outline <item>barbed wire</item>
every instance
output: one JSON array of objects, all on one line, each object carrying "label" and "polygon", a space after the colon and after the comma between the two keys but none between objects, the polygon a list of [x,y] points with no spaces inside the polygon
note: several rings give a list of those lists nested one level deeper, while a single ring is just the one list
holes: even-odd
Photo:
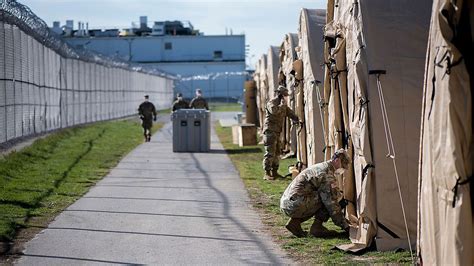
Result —
[{"label": "barbed wire", "polygon": [[231,76],[248,76],[250,72],[246,71],[235,71],[233,72],[215,72],[204,74],[197,75],[185,76],[177,75],[177,76],[180,80],[181,81],[202,80],[214,80],[218,78],[225,78]]}]

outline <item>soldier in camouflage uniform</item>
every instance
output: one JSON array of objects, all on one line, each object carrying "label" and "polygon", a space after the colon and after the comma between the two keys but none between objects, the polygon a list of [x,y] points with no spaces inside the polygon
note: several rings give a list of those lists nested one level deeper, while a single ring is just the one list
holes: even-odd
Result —
[{"label": "soldier in camouflage uniform", "polygon": [[209,110],[208,104],[206,100],[202,97],[202,92],[200,89],[196,89],[196,97],[191,100],[190,104],[190,108],[195,109],[204,109]]},{"label": "soldier in camouflage uniform", "polygon": [[189,106],[188,102],[184,100],[181,93],[177,93],[177,100],[173,102],[172,111],[175,111],[181,109],[185,109],[189,107]]},{"label": "soldier in camouflage uniform", "polygon": [[144,97],[145,99],[143,103],[139,105],[138,111],[140,118],[142,121],[142,126],[144,130],[144,132],[145,142],[149,142],[151,139],[151,130],[153,122],[157,120],[156,119],[157,114],[156,109],[153,103],[149,102],[149,97],[150,96],[146,95]]},{"label": "soldier in camouflage uniform", "polygon": [[332,235],[336,232],[327,230],[322,224],[331,217],[334,223],[343,229],[347,232],[350,226],[344,217],[339,201],[343,198],[338,186],[335,174],[342,174],[349,164],[349,158],[346,152],[342,148],[333,155],[331,160],[311,166],[301,172],[288,186],[282,196],[280,202],[280,208],[287,216],[291,217],[285,227],[294,235],[298,237],[306,236],[306,232],[301,229],[301,223],[314,217],[314,221],[309,232],[314,236],[319,237]]},{"label": "soldier in camouflage uniform", "polygon": [[265,151],[263,162],[263,167],[265,171],[264,179],[269,180],[273,180],[278,177],[283,177],[278,174],[279,162],[279,157],[281,154],[281,150],[280,135],[285,118],[288,117],[297,123],[300,123],[298,117],[283,101],[285,96],[288,96],[288,89],[280,85],[277,90],[277,97],[273,98],[266,104],[265,111],[265,115],[263,131],[263,139]]}]

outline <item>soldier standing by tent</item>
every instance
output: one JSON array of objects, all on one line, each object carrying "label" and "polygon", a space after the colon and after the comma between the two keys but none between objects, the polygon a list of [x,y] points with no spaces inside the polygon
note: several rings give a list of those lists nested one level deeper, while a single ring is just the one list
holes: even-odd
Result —
[{"label": "soldier standing by tent", "polygon": [[144,98],[144,102],[139,105],[138,111],[140,118],[142,121],[142,126],[144,130],[144,133],[145,141],[148,142],[151,140],[151,130],[153,122],[157,120],[156,119],[157,114],[156,109],[153,103],[149,102],[149,96],[145,94]]},{"label": "soldier standing by tent", "polygon": [[181,93],[177,93],[177,100],[173,102],[172,111],[175,111],[181,109],[185,109],[189,107],[189,106],[188,102],[184,100]]},{"label": "soldier standing by tent", "polygon": [[268,102],[265,108],[265,117],[263,131],[264,137],[263,137],[265,152],[263,162],[263,167],[265,171],[264,179],[269,180],[273,180],[278,177],[282,179],[282,176],[278,174],[279,162],[279,158],[281,151],[280,135],[285,118],[287,117],[300,124],[298,116],[284,103],[284,97],[288,95],[288,88],[281,86],[276,89],[277,96]]},{"label": "soldier standing by tent", "polygon": [[331,217],[334,223],[343,229],[347,232],[350,226],[344,217],[339,201],[342,197],[341,193],[337,185],[337,180],[334,174],[341,174],[346,170],[349,165],[349,157],[344,149],[340,149],[334,153],[331,160],[313,165],[302,171],[288,186],[282,196],[280,202],[280,207],[282,212],[291,217],[285,227],[294,235],[298,237],[306,236],[306,232],[301,228],[300,224],[314,216],[314,221],[310,229],[310,234],[316,237],[321,237],[333,235],[336,232],[326,229],[322,224]]},{"label": "soldier standing by tent", "polygon": [[195,109],[204,109],[209,110],[208,104],[204,97],[202,97],[202,93],[201,89],[196,89],[196,97],[193,98],[190,103],[190,108]]}]

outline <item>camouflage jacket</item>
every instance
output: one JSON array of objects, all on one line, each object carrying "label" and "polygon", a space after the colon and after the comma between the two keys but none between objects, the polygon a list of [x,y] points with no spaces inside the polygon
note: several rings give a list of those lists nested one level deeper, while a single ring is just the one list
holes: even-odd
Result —
[{"label": "camouflage jacket", "polygon": [[286,189],[282,197],[284,199],[289,199],[293,197],[298,197],[302,196],[307,197],[319,197],[319,199],[330,215],[334,223],[342,228],[347,228],[348,225],[343,215],[341,207],[338,201],[342,199],[342,195],[338,187],[336,178],[334,174],[335,169],[329,161],[325,162],[319,163],[311,166],[302,171],[289,185]]},{"label": "camouflage jacket", "polygon": [[156,117],[157,113],[154,105],[150,102],[144,102],[139,106],[138,111],[139,115],[142,116],[143,116],[144,120],[150,120],[150,121],[154,118],[152,117]]},{"label": "camouflage jacket", "polygon": [[187,101],[183,100],[177,100],[173,103],[172,110],[173,111],[175,111],[181,109],[185,109],[189,108],[189,105]]},{"label": "camouflage jacket", "polygon": [[282,127],[286,116],[295,121],[299,120],[298,116],[286,105],[281,103],[281,101],[277,96],[269,101],[266,105],[265,110],[265,115],[264,126],[263,131],[269,130],[278,133],[282,132]]},{"label": "camouflage jacket", "polygon": [[190,104],[190,108],[197,109],[204,109],[209,110],[209,108],[207,102],[204,98],[200,96],[197,96],[191,100]]}]

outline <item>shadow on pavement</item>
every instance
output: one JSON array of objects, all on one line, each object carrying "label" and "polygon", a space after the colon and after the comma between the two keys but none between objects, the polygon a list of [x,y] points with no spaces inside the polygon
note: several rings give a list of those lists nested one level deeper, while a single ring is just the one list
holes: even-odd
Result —
[{"label": "shadow on pavement", "polygon": [[[211,178],[208,173],[202,168],[201,164],[194,154],[191,154],[191,156],[195,161],[195,165],[199,170],[205,177],[206,183],[211,189],[215,191],[218,196],[223,202],[222,208],[224,216],[239,228],[242,233],[258,246],[261,251],[263,252],[270,262],[270,264],[274,265],[281,264],[277,258],[257,236],[253,233],[251,229],[248,228],[230,214],[230,209],[231,205],[228,198],[226,194],[213,185]],[[253,264],[254,262],[247,259],[239,258],[248,264]]]},{"label": "shadow on pavement", "polygon": [[92,259],[82,258],[71,257],[57,256],[41,255],[29,254],[24,254],[21,256],[29,257],[44,258],[53,259],[70,260],[75,261],[94,262],[111,264],[128,265],[142,265],[144,264],[140,264],[125,262],[111,261],[103,260]]},{"label": "shadow on pavement", "polygon": [[216,237],[200,236],[169,234],[152,233],[144,232],[123,231],[111,230],[91,229],[85,228],[81,228],[59,227],[49,227],[45,230],[64,230],[75,231],[96,232],[103,233],[122,234],[137,235],[141,235],[167,237],[188,238],[197,239],[216,240],[221,241],[244,242],[255,242],[254,238],[250,240],[246,239],[224,238]]},{"label": "shadow on pavement", "polygon": [[94,187],[117,187],[132,188],[130,187],[137,188],[155,188],[174,189],[184,189],[197,190],[202,189],[207,190],[210,188],[206,187],[185,187],[167,186],[155,186],[137,185],[126,185],[109,184],[105,185],[97,185]]},{"label": "shadow on pavement", "polygon": [[223,203],[225,202],[220,201],[200,200],[180,199],[176,199],[156,198],[148,198],[128,197],[115,197],[95,196],[86,196],[82,198],[85,199],[110,199],[129,200],[136,200],[155,201],[167,201],[186,202],[190,202],[209,203]]},{"label": "shadow on pavement", "polygon": [[94,213],[98,213],[119,214],[123,214],[138,215],[159,216],[176,217],[197,218],[218,219],[227,219],[228,217],[209,216],[195,215],[174,214],[155,213],[139,212],[134,212],[116,211],[96,210],[88,210],[84,209],[80,210],[69,209],[64,211],[65,212],[79,212]]}]

